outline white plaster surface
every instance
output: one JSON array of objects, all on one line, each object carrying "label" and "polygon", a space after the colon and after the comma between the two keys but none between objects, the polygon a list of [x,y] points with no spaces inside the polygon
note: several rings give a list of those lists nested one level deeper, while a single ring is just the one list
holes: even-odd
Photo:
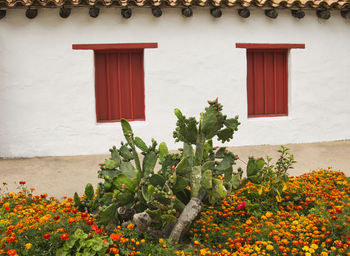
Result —
[{"label": "white plaster surface", "polygon": [[[134,8],[132,17],[128,20],[121,18],[120,9],[102,7],[99,17],[95,19],[89,17],[87,8],[74,8],[69,18],[63,19],[58,16],[58,8],[40,9],[37,17],[32,20],[26,19],[24,9],[8,10],[7,15],[0,23],[0,157],[19,157],[100,154],[106,153],[109,147],[123,140],[120,123],[97,124],[95,112],[93,52],[88,50],[72,50],[72,44],[158,42],[158,49],[145,49],[145,91],[146,121],[132,122],[135,133],[149,144],[152,137],[160,142],[165,141],[171,149],[178,148],[171,135],[176,121],[172,110],[178,106],[185,115],[198,115],[207,104],[206,100],[218,98],[224,106],[224,112],[230,116],[239,115],[242,124],[229,146],[296,143],[350,139],[350,92],[349,88],[350,74],[350,21],[341,17],[339,11],[332,11],[332,17],[327,21],[318,19],[314,11],[307,11],[305,18],[298,20],[290,15],[290,10],[280,10],[278,18],[274,20],[267,18],[261,9],[251,10],[251,16],[247,19],[240,18],[235,9],[224,9],[222,18],[214,19],[207,8],[195,8],[193,18],[181,17],[181,9],[164,9],[161,18],[153,17],[149,8]],[[289,117],[247,119],[246,71],[246,51],[235,47],[237,43],[305,43],[306,49],[292,49],[289,56]]]}]

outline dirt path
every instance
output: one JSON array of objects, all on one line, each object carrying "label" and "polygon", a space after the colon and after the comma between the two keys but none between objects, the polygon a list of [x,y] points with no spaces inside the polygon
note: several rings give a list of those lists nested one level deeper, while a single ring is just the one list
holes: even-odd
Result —
[{"label": "dirt path", "polygon": [[[98,164],[103,162],[109,155],[90,155],[87,156],[49,157],[14,159],[0,159],[0,184],[5,181],[8,185],[10,191],[14,191],[16,186],[13,182],[26,181],[28,187],[35,187],[37,194],[45,193],[60,198],[64,196],[72,197],[75,191],[82,194],[84,187],[87,183],[98,184],[97,174]],[[338,141],[334,142],[301,144],[296,144],[284,145],[291,149],[290,152],[295,155],[296,162],[294,170],[289,171],[290,175],[297,175],[314,170],[331,167],[335,170],[341,170],[350,176],[350,141]],[[255,146],[233,147],[229,149],[234,153],[239,155],[240,159],[246,161],[249,156],[269,156],[276,160],[279,146],[264,145],[262,146]],[[245,166],[242,162],[238,161],[238,166]]]}]

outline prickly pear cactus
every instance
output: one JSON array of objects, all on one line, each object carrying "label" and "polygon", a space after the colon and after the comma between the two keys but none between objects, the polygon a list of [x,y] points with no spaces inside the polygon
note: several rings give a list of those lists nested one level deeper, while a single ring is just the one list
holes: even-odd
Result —
[{"label": "prickly pear cactus", "polygon": [[[149,147],[141,138],[135,136],[129,123],[122,119],[121,124],[126,143],[121,143],[120,148],[114,147],[110,148],[111,157],[102,164],[98,173],[103,182],[98,184],[97,196],[91,199],[91,188],[87,191],[86,196],[91,202],[95,202],[94,207],[98,206],[96,221],[102,225],[115,224],[119,222],[118,213],[118,208],[123,207],[129,209],[136,213],[144,213],[150,217],[152,228],[160,229],[172,222],[177,222],[169,235],[174,243],[178,242],[185,230],[189,226],[200,211],[202,202],[215,203],[223,198],[240,184],[242,173],[232,171],[238,156],[228,151],[225,147],[213,147],[213,138],[224,143],[231,140],[239,125],[238,116],[230,119],[222,113],[222,105],[215,100],[208,102],[209,106],[201,113],[198,122],[195,117],[187,118],[179,109],[175,109],[175,114],[177,118],[176,128],[173,135],[177,142],[183,142],[183,148],[179,148],[179,153],[170,153],[165,143],[158,144],[154,139]],[[76,194],[76,205],[82,209],[87,205],[79,201]],[[154,171],[157,161],[161,166],[160,170]],[[141,161],[137,149],[143,156]],[[140,230],[145,230],[148,228],[143,226]]]},{"label": "prickly pear cactus", "polygon": [[205,108],[204,114],[201,112],[199,122],[194,117],[186,118],[179,109],[174,110],[177,118],[176,128],[173,134],[176,141],[180,141],[184,143],[180,160],[175,167],[175,174],[177,178],[177,182],[180,181],[190,187],[190,196],[187,204],[179,218],[170,236],[171,240],[175,243],[179,241],[185,230],[197,215],[201,209],[201,202],[206,201],[210,203],[214,203],[223,198],[236,186],[236,177],[239,177],[239,173],[233,171],[233,166],[238,157],[230,152],[224,147],[213,147],[213,143],[212,139],[215,138],[223,143],[231,140],[235,131],[237,131],[239,125],[238,116],[232,118],[228,118],[222,112],[222,106],[217,99],[214,101],[209,101],[209,106]]},{"label": "prickly pear cactus", "polygon": [[[105,181],[99,183],[99,195],[94,202],[94,209],[86,207],[86,203],[79,201],[79,195],[75,195],[75,205],[81,209],[86,209],[90,212],[95,211],[98,206],[98,213],[96,219],[97,223],[105,226],[109,224],[118,224],[119,220],[117,210],[120,207],[125,207],[131,209],[135,212],[148,212],[152,218],[152,226],[161,228],[169,222],[176,220],[175,213],[180,211],[184,208],[184,204],[174,195],[173,187],[177,184],[177,188],[179,192],[184,188],[181,184],[181,180],[177,183],[175,172],[170,167],[176,165],[179,161],[180,156],[176,154],[169,154],[168,149],[165,143],[161,143],[157,149],[157,143],[153,138],[151,145],[147,146],[145,142],[139,137],[134,137],[133,131],[130,125],[126,120],[122,119],[121,124],[126,143],[122,142],[119,149],[115,146],[110,149],[111,157],[105,160],[98,171],[99,177]],[[162,170],[155,174],[154,169],[158,160],[163,164]],[[90,198],[91,193],[86,190],[84,196]],[[136,149],[139,149],[143,157],[142,162]]]},{"label": "prickly pear cactus", "polygon": [[[238,116],[232,118],[228,118],[222,112],[222,105],[216,100],[212,101],[208,101],[209,106],[205,108],[205,112],[200,114],[200,119],[198,122],[194,117],[186,118],[179,109],[174,110],[177,118],[176,128],[173,134],[176,141],[182,141],[184,144],[180,161],[176,167],[176,176],[186,181],[191,187],[191,196],[208,200],[213,203],[227,195],[227,191],[231,191],[233,186],[232,181],[233,176],[239,174],[233,171],[233,166],[238,157],[230,152],[224,147],[213,147],[212,139],[215,138],[223,142],[230,141],[233,137],[234,132],[238,130],[239,123]],[[192,145],[196,145],[194,150]]]}]

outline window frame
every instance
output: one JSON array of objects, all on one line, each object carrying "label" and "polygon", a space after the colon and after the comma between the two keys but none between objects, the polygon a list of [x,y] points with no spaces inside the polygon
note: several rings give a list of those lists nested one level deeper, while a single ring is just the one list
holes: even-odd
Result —
[{"label": "window frame", "polygon": [[[236,48],[242,48],[246,49],[247,73],[246,83],[247,97],[247,118],[274,117],[284,117],[289,116],[289,107],[290,109],[289,103],[290,99],[289,98],[289,59],[290,49],[305,49],[305,44],[273,44],[251,43],[236,43]],[[249,63],[248,62],[248,53],[253,53],[255,52],[261,52],[259,53],[268,52],[283,52],[285,55],[285,67],[283,79],[285,84],[286,90],[284,97],[285,97],[285,113],[275,113],[267,114],[269,113],[257,114],[249,114],[249,99],[250,97],[248,93],[248,67]],[[268,97],[264,95],[265,99]],[[276,94],[276,91],[273,92]],[[265,95],[265,90],[264,93]],[[266,110],[266,105],[265,108]]]},{"label": "window frame", "polygon": [[[141,118],[127,117],[122,117],[122,116],[118,119],[107,119],[107,120],[99,118],[98,113],[98,107],[99,101],[97,97],[98,93],[98,76],[96,59],[97,54],[107,54],[106,55],[113,53],[137,53],[141,54],[141,61],[142,67],[140,71],[142,75],[142,83],[141,85],[143,97],[145,97],[144,70],[144,49],[149,48],[157,48],[159,44],[155,43],[125,43],[121,44],[73,44],[72,47],[75,50],[94,50],[94,81],[95,103],[96,123],[111,123],[120,122],[121,119],[126,119],[129,121],[146,121],[145,110],[145,100],[143,103],[143,113]],[[135,101],[132,105],[132,108],[135,107]],[[132,69],[131,63],[129,70],[133,70]],[[132,89],[132,83],[129,88]],[[107,88],[111,88],[108,85],[107,83]],[[110,111],[110,107],[109,109],[106,111]],[[111,115],[111,113],[108,114]]]}]

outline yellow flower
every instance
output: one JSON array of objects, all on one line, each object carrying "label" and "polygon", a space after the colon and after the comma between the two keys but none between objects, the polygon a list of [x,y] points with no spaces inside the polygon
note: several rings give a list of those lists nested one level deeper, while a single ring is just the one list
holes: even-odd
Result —
[{"label": "yellow flower", "polygon": [[309,247],[307,246],[305,246],[301,249],[304,251],[309,251]]},{"label": "yellow flower", "polygon": [[328,256],[328,253],[327,252],[323,252],[322,251],[321,256]]},{"label": "yellow flower", "polygon": [[265,216],[268,218],[269,218],[274,214],[270,212],[266,212]]},{"label": "yellow flower", "polygon": [[305,256],[311,256],[311,253],[307,252],[306,251]]},{"label": "yellow flower", "polygon": [[269,244],[269,245],[266,246],[266,249],[270,251],[274,250],[274,247],[273,246]]},{"label": "yellow flower", "polygon": [[312,248],[316,250],[317,248],[318,250],[318,245],[314,244],[312,244],[311,247]]},{"label": "yellow flower", "polygon": [[26,249],[28,249],[29,250],[32,246],[32,244],[30,243],[26,243],[28,244],[25,244]]}]

